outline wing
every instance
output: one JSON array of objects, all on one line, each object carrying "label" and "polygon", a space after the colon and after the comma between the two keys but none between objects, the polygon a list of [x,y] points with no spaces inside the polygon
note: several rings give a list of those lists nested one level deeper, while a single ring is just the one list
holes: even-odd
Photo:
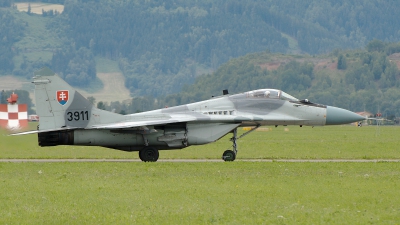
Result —
[{"label": "wing", "polygon": [[55,131],[71,130],[80,129],[118,129],[131,128],[148,126],[153,125],[161,125],[173,123],[187,122],[199,120],[196,117],[184,115],[170,115],[170,117],[168,118],[164,117],[157,119],[157,117],[150,117],[149,119],[143,120],[145,119],[140,120],[120,122],[107,124],[95,125],[94,125],[90,128],[65,127],[56,129],[39,130],[29,131],[11,134],[8,136],[14,136],[39,133]]},{"label": "wing", "polygon": [[163,117],[158,119],[156,118],[149,118],[145,120],[141,120],[129,121],[113,123],[109,124],[95,125],[92,126],[93,129],[117,129],[132,128],[145,126],[156,125],[161,125],[173,123],[187,122],[199,120],[195,117],[186,115],[170,115],[170,118],[167,118]]}]

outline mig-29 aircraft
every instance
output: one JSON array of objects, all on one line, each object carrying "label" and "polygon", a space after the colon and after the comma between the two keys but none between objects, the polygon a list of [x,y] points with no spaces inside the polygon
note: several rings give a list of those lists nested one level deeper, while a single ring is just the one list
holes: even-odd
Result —
[{"label": "mig-29 aircraft", "polygon": [[[300,100],[280,90],[274,89],[261,89],[238,94],[229,95],[225,89],[224,95],[207,100],[184,105],[128,115],[122,115],[98,109],[73,88],[48,68],[44,68],[34,73],[33,83],[35,87],[36,110],[40,119],[38,130],[25,132],[13,135],[37,133],[39,146],[75,145],[86,146],[100,146],[129,152],[138,151],[140,160],[147,162],[156,162],[159,157],[159,150],[180,149],[193,145],[200,145],[214,142],[229,133],[234,133],[231,139],[233,143],[232,150],[225,150],[221,159],[227,161],[234,161],[238,152],[237,140],[262,125],[283,125],[316,126],[346,124],[358,121],[364,120],[365,118],[350,111],[340,108],[313,103],[307,100]],[[238,137],[237,128],[243,126],[254,126],[251,130]]]}]

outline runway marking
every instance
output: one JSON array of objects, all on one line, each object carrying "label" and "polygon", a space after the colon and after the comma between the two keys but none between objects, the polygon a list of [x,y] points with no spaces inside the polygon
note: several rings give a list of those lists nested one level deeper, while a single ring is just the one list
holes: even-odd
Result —
[{"label": "runway marking", "polygon": [[[282,162],[303,163],[307,162],[316,163],[337,163],[341,162],[358,163],[367,163],[390,162],[400,162],[400,159],[236,159],[235,162]],[[0,159],[0,162],[25,163],[23,162],[46,163],[71,162],[141,162],[141,159]],[[214,162],[225,162],[221,159],[161,159],[156,162],[173,162],[180,163],[184,162],[189,163]]]}]

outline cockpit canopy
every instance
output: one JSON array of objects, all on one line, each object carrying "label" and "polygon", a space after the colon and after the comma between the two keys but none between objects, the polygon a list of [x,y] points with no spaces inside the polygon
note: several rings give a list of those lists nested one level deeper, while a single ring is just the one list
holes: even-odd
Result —
[{"label": "cockpit canopy", "polygon": [[250,91],[245,93],[247,98],[263,98],[278,99],[294,101],[299,101],[298,99],[280,90],[274,89],[260,89],[258,90]]}]

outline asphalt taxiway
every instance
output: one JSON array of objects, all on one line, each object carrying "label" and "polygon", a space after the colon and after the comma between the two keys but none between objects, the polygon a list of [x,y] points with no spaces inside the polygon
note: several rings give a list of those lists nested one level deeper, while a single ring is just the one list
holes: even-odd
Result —
[{"label": "asphalt taxiway", "polygon": [[[400,162],[400,159],[236,159],[235,162],[281,162],[304,163],[333,163],[338,162],[361,163],[367,163],[390,162]],[[129,162],[141,162],[141,159],[0,159],[0,162],[25,163],[31,162],[36,163],[47,163],[70,162],[122,162],[128,163]],[[221,159],[159,159],[157,162],[191,163],[212,162],[225,162]]]}]

